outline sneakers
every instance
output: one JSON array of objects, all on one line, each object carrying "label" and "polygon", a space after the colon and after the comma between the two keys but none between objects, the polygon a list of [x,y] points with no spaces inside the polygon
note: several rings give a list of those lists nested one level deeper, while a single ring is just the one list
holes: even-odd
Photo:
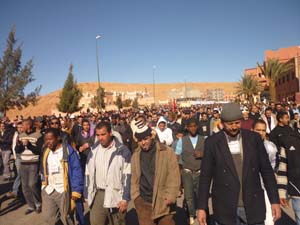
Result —
[{"label": "sneakers", "polygon": [[27,215],[35,211],[35,209],[28,208],[25,212],[25,215]]},{"label": "sneakers", "polygon": [[194,223],[195,221],[193,216],[190,216],[189,219],[189,223],[190,225],[194,225]]},{"label": "sneakers", "polygon": [[13,192],[11,191],[7,193],[6,196],[8,198],[17,198],[17,195]]}]

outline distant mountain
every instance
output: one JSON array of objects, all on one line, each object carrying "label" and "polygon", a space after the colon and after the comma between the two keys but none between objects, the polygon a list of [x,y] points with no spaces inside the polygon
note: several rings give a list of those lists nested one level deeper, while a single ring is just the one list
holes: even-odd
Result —
[{"label": "distant mountain", "polygon": [[[233,94],[236,83],[232,82],[218,83],[171,83],[155,84],[155,96],[157,101],[161,101],[169,99],[183,95],[184,92],[193,93],[195,94],[187,94],[187,96],[197,95],[199,93],[206,93],[206,89],[215,89],[219,88],[224,90],[225,94]],[[10,119],[14,119],[16,115],[23,115],[24,117],[33,116],[46,115],[50,115],[56,112],[57,114],[56,104],[59,100],[59,94],[61,90],[58,90],[43,96],[42,95],[36,105],[31,105],[24,109],[20,111],[15,109],[6,112]],[[101,83],[101,86],[104,87],[106,92],[132,92],[136,91],[139,92],[148,93],[152,98],[153,94],[153,83],[143,84],[121,83],[108,83],[104,82],[106,83]],[[95,94],[98,86],[97,81],[92,83],[79,83],[78,86],[82,89],[83,93],[88,93]]]}]

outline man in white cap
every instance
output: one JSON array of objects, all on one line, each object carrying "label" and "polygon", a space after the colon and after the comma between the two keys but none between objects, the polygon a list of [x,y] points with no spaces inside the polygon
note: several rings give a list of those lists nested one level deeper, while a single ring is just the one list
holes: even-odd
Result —
[{"label": "man in white cap", "polygon": [[153,137],[151,128],[144,124],[140,124],[135,131],[135,137],[138,141],[138,148],[134,151],[131,162],[131,198],[134,202],[140,225],[176,225],[173,216],[176,211],[176,198],[178,194],[180,186],[180,175],[177,160],[174,151],[169,147],[164,144],[162,144]]},{"label": "man in white cap", "polygon": [[242,115],[239,104],[233,103],[229,103],[224,105],[221,115],[222,123],[224,127],[222,131],[206,139],[201,167],[201,172],[199,180],[198,207],[198,220],[200,225],[206,225],[206,213],[205,211],[208,207],[208,199],[212,180],[213,180],[212,189],[212,199],[214,216],[217,225],[263,225],[266,213],[264,195],[260,180],[261,174],[271,205],[274,222],[281,217],[281,212],[276,182],[273,170],[271,166],[262,140],[259,134],[247,130],[241,129],[241,121]]}]

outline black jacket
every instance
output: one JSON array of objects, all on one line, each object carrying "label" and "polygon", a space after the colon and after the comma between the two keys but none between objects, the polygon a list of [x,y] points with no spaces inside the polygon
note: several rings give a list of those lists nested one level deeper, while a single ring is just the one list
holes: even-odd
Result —
[{"label": "black jacket", "polygon": [[279,141],[279,136],[283,134],[288,134],[293,133],[293,129],[289,126],[288,125],[284,126],[280,126],[278,125],[270,132],[269,137],[270,141],[271,141],[276,145],[278,149],[280,148]]},{"label": "black jacket", "polygon": [[[288,181],[287,190],[289,195],[294,196],[300,196],[300,162],[300,134],[297,132],[292,132],[294,133],[280,135],[279,140],[279,145],[284,148],[286,154],[286,158],[281,158],[280,160],[287,164],[287,171],[278,171],[278,175],[280,176],[284,175],[287,176]],[[280,184],[278,184],[279,189],[280,188]]]},{"label": "black jacket", "polygon": [[[213,211],[216,221],[223,224],[236,224],[236,214],[240,188],[240,182],[234,164],[233,159],[228,146],[224,132],[220,132],[206,139],[204,150],[204,156],[202,160],[200,177],[199,181],[198,206],[199,209],[207,209],[209,193],[211,182],[213,179],[212,192]],[[247,218],[249,224],[253,224],[263,222],[265,218],[266,211],[265,207],[264,192],[261,185],[260,174],[263,178],[264,183],[271,204],[275,203],[279,203],[279,198],[274,174],[271,166],[261,137],[256,133],[242,129],[241,132],[243,147],[243,165],[242,178],[243,200]]]},{"label": "black jacket", "polygon": [[1,131],[0,134],[0,149],[3,151],[11,150],[12,149],[12,145],[13,133],[11,130],[7,129],[5,129],[2,136]]}]

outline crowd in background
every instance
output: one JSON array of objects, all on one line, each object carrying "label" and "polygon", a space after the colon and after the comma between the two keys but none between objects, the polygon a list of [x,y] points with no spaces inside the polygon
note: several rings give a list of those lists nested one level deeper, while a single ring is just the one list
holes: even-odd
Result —
[{"label": "crowd in background", "polygon": [[[223,130],[224,126],[221,119],[223,105],[200,105],[177,109],[167,106],[153,108],[129,109],[118,111],[109,111],[98,113],[82,112],[78,114],[56,115],[44,115],[25,118],[18,116],[14,118],[2,117],[0,125],[0,142],[1,158],[0,163],[1,173],[5,181],[14,180],[13,186],[6,197],[24,199],[28,207],[26,214],[34,212],[39,213],[46,210],[42,207],[51,207],[50,205],[42,206],[42,202],[53,190],[47,189],[48,184],[45,180],[50,178],[62,186],[57,185],[56,190],[65,190],[60,177],[50,176],[50,157],[56,158],[54,154],[48,152],[47,148],[56,149],[55,143],[70,146],[68,150],[69,158],[68,165],[69,171],[68,175],[72,181],[69,186],[76,189],[77,186],[86,186],[85,174],[89,171],[88,166],[94,147],[99,141],[103,148],[107,148],[99,132],[104,126],[107,132],[111,132],[116,142],[127,148],[132,156],[145,137],[139,138],[136,134],[145,126],[151,129],[151,136],[159,143],[172,148],[177,158],[181,174],[181,186],[178,191],[179,195],[184,193],[189,223],[193,224],[196,217],[196,200],[198,183],[200,171],[200,161],[192,161],[196,159],[201,160],[203,155],[190,152],[191,156],[184,149],[190,142],[184,137],[200,135],[194,142],[191,137],[191,148],[198,146],[203,151],[205,139]],[[274,170],[278,175],[279,179],[285,179],[287,167],[282,170],[280,166],[281,161],[285,162],[280,155],[285,155],[281,148],[283,142],[280,137],[284,134],[299,134],[300,128],[299,107],[296,103],[284,104],[271,102],[270,104],[240,105],[240,109],[242,113],[241,128],[262,134],[267,149],[275,149],[269,158]],[[79,224],[84,224],[84,219],[80,213],[83,209],[83,204],[79,203],[77,199],[83,199],[84,190],[80,188],[70,197],[76,201],[76,219]],[[82,173],[82,179],[69,172],[74,169],[73,173]],[[72,154],[77,155],[80,168],[76,168],[77,162]],[[52,172],[58,168],[62,169],[54,163]],[[14,160],[14,172],[12,172],[11,161]],[[286,189],[285,185],[281,186],[279,181],[278,188]],[[46,186],[46,193],[41,193],[42,188]],[[66,220],[64,223],[68,224],[73,223]],[[262,128],[256,124],[264,124]],[[298,224],[300,219],[296,216]],[[75,196],[78,191],[79,195]]]}]

